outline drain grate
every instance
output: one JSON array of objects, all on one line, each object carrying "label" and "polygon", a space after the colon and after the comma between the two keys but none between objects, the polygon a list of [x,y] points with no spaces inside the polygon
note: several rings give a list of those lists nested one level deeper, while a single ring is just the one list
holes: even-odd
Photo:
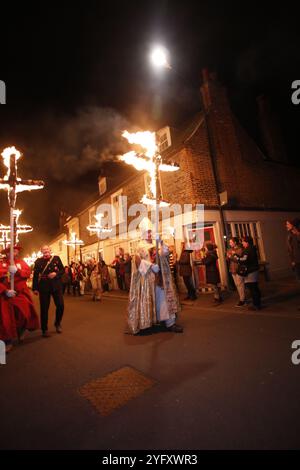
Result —
[{"label": "drain grate", "polygon": [[132,367],[126,366],[103,377],[94,380],[82,386],[79,390],[80,395],[87,399],[96,409],[101,415],[106,416],[126,404],[130,400],[139,396],[154,385],[156,383],[153,379],[146,376]]}]

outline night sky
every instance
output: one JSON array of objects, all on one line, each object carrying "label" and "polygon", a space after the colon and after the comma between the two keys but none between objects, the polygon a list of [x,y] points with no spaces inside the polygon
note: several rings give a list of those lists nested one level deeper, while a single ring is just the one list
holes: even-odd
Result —
[{"label": "night sky", "polygon": [[[124,170],[121,163],[110,163],[117,154],[125,150],[120,134],[123,129],[156,129],[165,125],[178,125],[200,108],[199,91],[202,67],[207,67],[216,72],[220,80],[227,86],[233,109],[248,132],[258,139],[255,97],[262,93],[269,97],[273,108],[278,112],[290,161],[297,164],[300,107],[291,104],[291,83],[300,77],[300,21],[292,3],[287,2],[281,7],[264,2],[256,3],[237,2],[137,1],[64,3],[54,1],[1,7],[0,30],[1,50],[0,79],[5,81],[7,89],[7,104],[0,106],[0,149],[13,144],[25,154],[18,167],[22,176],[46,180],[46,188],[42,191],[19,195],[17,207],[24,208],[23,223],[31,223],[35,229],[34,236],[22,236],[22,242],[27,250],[58,232],[58,210],[75,213],[86,197],[97,191],[97,178],[101,168],[107,172]],[[163,43],[170,53],[173,70],[157,74],[149,64],[148,56],[152,44]],[[5,193],[0,191],[0,222],[9,222]],[[1,164],[1,175],[5,171]]]}]

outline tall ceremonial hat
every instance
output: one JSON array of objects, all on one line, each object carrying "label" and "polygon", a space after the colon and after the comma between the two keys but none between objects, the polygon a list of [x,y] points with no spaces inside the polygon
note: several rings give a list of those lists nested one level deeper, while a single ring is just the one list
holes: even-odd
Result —
[{"label": "tall ceremonial hat", "polygon": [[[10,245],[7,246],[7,247],[2,250],[2,254],[8,254],[10,251]],[[22,248],[19,244],[15,244],[17,245],[14,245],[14,250],[18,250],[19,252],[23,249]]]}]

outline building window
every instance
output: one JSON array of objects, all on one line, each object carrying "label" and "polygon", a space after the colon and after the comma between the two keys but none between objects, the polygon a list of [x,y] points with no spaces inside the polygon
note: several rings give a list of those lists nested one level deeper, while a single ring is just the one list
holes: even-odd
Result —
[{"label": "building window", "polygon": [[122,189],[112,195],[111,197],[112,217],[112,225],[114,226],[122,223],[125,219],[123,211],[124,211],[124,207],[122,195],[123,193],[123,189]]},{"label": "building window", "polygon": [[107,188],[107,182],[106,177],[99,177],[98,182],[99,191],[99,195],[101,196],[106,192]]},{"label": "building window", "polygon": [[[94,225],[96,222],[95,216],[96,212],[96,208],[94,207],[90,209],[89,210],[89,225]],[[92,236],[94,235],[94,232],[89,231],[89,235]]]},{"label": "building window", "polygon": [[63,241],[59,241],[59,251],[61,252],[63,247],[62,242]]},{"label": "building window", "polygon": [[170,128],[167,126],[157,131],[157,140],[160,153],[161,152],[162,152],[171,146],[171,139]]},{"label": "building window", "polygon": [[266,261],[261,231],[260,222],[237,222],[233,223],[228,223],[227,225],[228,237],[236,237],[241,238],[244,236],[248,236],[252,237],[255,245],[257,249],[258,255],[260,261]]},{"label": "building window", "polygon": [[130,255],[134,255],[137,251],[140,244],[140,239],[138,239],[136,240],[130,241],[129,244],[129,253]]}]

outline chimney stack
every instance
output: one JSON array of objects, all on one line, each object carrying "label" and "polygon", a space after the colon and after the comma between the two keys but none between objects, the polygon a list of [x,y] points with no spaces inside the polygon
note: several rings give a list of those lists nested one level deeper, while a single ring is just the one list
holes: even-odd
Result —
[{"label": "chimney stack", "polygon": [[263,94],[257,97],[259,125],[263,144],[265,151],[267,155],[271,160],[283,163],[287,163],[287,158],[278,116],[272,109],[268,100]]}]

